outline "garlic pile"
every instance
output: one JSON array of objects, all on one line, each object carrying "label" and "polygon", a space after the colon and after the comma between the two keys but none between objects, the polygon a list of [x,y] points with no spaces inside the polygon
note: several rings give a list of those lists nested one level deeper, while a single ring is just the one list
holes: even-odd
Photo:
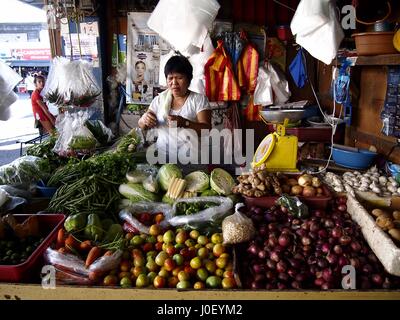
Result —
[{"label": "garlic pile", "polygon": [[354,191],[363,191],[361,192],[371,191],[378,195],[383,197],[400,196],[400,190],[399,185],[393,177],[387,177],[379,173],[378,169],[375,166],[370,168],[367,172],[363,174],[358,171],[349,172],[345,172],[342,177],[331,172],[327,172],[324,177],[324,181],[328,184],[337,192],[347,192],[354,196]]}]

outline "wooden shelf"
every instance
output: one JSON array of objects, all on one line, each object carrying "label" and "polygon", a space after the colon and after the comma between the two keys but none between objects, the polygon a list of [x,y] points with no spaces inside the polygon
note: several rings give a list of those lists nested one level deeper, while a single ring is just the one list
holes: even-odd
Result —
[{"label": "wooden shelf", "polygon": [[95,287],[91,288],[75,286],[58,286],[54,289],[43,289],[40,285],[20,284],[5,284],[0,284],[0,300],[28,300],[32,299],[39,300],[77,300],[86,299],[95,300],[99,299],[124,300],[188,300],[293,300],[400,300],[400,290],[395,290],[391,291],[387,290],[380,291],[376,290],[365,291],[349,290],[313,291],[269,291],[261,290],[257,291],[247,290],[204,290],[200,291],[194,290],[156,289],[141,289],[101,288]]},{"label": "wooden shelf", "polygon": [[400,53],[398,54],[377,55],[373,56],[358,56],[356,63],[356,65],[364,66],[383,65],[400,65]]}]

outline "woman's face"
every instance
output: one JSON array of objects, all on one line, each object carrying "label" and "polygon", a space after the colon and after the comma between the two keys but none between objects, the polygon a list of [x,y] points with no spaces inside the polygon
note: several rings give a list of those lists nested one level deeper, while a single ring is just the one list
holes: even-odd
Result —
[{"label": "woman's face", "polygon": [[143,76],[145,72],[146,69],[144,63],[141,63],[137,64],[135,68],[137,76]]},{"label": "woman's face", "polygon": [[189,81],[186,75],[185,74],[177,73],[170,73],[167,77],[167,82],[168,88],[173,92],[171,93],[175,96],[186,96],[189,85]]},{"label": "woman's face", "polygon": [[36,88],[40,90],[44,88],[45,82],[45,81],[41,79],[37,79],[36,82]]}]

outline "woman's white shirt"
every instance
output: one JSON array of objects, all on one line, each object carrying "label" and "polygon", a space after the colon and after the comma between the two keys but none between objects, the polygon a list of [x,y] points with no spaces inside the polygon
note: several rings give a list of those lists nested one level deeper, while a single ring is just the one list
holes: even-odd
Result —
[{"label": "woman's white shirt", "polygon": [[[190,92],[190,93],[182,107],[178,110],[170,109],[170,115],[178,115],[182,117],[191,121],[197,121],[197,114],[202,111],[210,109],[208,98],[204,95],[194,92]],[[160,99],[160,95],[154,98],[149,107],[149,110],[153,111],[156,114],[158,122],[160,126],[166,125]]]},{"label": "woman's white shirt", "polygon": [[[166,123],[165,114],[165,110],[163,110],[162,102],[159,95],[150,103],[149,109],[156,115],[158,123],[157,132],[158,137],[157,140],[157,147],[160,152],[177,152],[184,145],[188,143],[188,131],[182,128],[177,128],[177,135],[170,131]],[[197,122],[197,114],[202,111],[210,109],[208,98],[204,95],[193,92],[190,93],[182,107],[178,110],[169,109],[169,115],[177,115],[194,122]]]}]

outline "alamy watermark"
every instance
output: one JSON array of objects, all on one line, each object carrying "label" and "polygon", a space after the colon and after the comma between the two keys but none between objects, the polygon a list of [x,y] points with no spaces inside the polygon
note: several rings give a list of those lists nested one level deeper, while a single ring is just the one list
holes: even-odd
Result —
[{"label": "alamy watermark", "polygon": [[226,129],[220,130],[216,129],[208,130],[201,130],[200,136],[195,130],[190,129],[168,128],[158,129],[158,135],[157,142],[148,147],[146,153],[146,159],[149,164],[164,163],[169,163],[186,165],[193,164],[214,165],[227,164],[239,165],[236,170],[236,174],[240,174],[244,171],[250,171],[255,149],[254,143],[255,137],[253,129],[236,129],[232,130]]},{"label": "alamy watermark", "polygon": [[342,7],[341,11],[342,15],[341,20],[341,25],[344,30],[352,29],[356,29],[356,9],[354,6],[350,5],[346,5]]}]

